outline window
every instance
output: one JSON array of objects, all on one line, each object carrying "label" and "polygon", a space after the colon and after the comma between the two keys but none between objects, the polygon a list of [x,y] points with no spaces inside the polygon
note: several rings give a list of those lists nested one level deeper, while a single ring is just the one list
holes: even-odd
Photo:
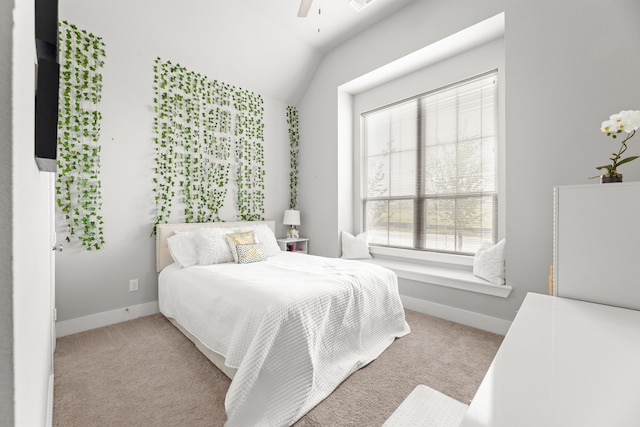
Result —
[{"label": "window", "polygon": [[364,227],[371,244],[465,254],[474,253],[483,242],[495,243],[497,236],[497,71],[493,71],[425,94],[362,114],[363,132],[363,187],[362,203]]}]

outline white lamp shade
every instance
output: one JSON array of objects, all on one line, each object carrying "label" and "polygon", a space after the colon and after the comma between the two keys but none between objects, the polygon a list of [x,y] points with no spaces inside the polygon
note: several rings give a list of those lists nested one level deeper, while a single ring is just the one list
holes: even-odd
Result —
[{"label": "white lamp shade", "polygon": [[285,210],[283,221],[284,226],[285,225],[300,225],[300,212],[297,210]]}]

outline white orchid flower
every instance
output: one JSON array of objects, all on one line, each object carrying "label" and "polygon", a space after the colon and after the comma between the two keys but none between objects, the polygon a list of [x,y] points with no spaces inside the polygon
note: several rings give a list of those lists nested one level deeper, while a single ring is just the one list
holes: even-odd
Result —
[{"label": "white orchid flower", "polygon": [[620,116],[622,117],[622,121],[626,124],[624,130],[628,133],[639,128],[640,128],[640,111],[626,110],[620,112]]},{"label": "white orchid flower", "polygon": [[601,127],[601,131],[616,140],[617,135],[623,131],[628,134],[621,142],[621,147],[617,153],[613,153],[609,159],[613,163],[596,167],[597,170],[606,171],[603,176],[623,176],[616,170],[619,166],[640,158],[640,156],[633,156],[621,158],[627,149],[627,142],[635,135],[636,130],[640,128],[640,111],[636,110],[624,110],[619,113],[611,115],[609,119],[602,122]]},{"label": "white orchid flower", "polygon": [[616,121],[609,119],[611,120],[606,120],[602,122],[601,127],[601,131],[606,133],[609,134],[617,132],[618,128],[618,125]]}]

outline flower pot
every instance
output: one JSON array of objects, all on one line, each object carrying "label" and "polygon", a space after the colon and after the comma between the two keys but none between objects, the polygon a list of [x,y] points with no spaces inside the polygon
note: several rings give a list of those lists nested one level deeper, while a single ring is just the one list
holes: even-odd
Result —
[{"label": "flower pot", "polygon": [[619,174],[615,174],[617,175],[601,175],[600,178],[600,183],[602,184],[607,183],[611,183],[622,182],[623,175]]}]

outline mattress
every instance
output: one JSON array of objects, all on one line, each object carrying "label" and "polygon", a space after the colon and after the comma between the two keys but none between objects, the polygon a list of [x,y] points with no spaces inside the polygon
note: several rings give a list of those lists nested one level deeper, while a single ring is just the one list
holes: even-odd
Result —
[{"label": "mattress", "polygon": [[163,269],[159,277],[159,306],[162,314],[175,320],[208,349],[224,358],[226,366],[236,371],[226,397],[227,426],[280,426],[292,424],[331,393],[349,375],[378,357],[395,339],[409,333],[398,291],[396,274],[380,266],[354,261],[283,252],[262,262],[247,264],[220,264],[182,269],[173,264]]}]

